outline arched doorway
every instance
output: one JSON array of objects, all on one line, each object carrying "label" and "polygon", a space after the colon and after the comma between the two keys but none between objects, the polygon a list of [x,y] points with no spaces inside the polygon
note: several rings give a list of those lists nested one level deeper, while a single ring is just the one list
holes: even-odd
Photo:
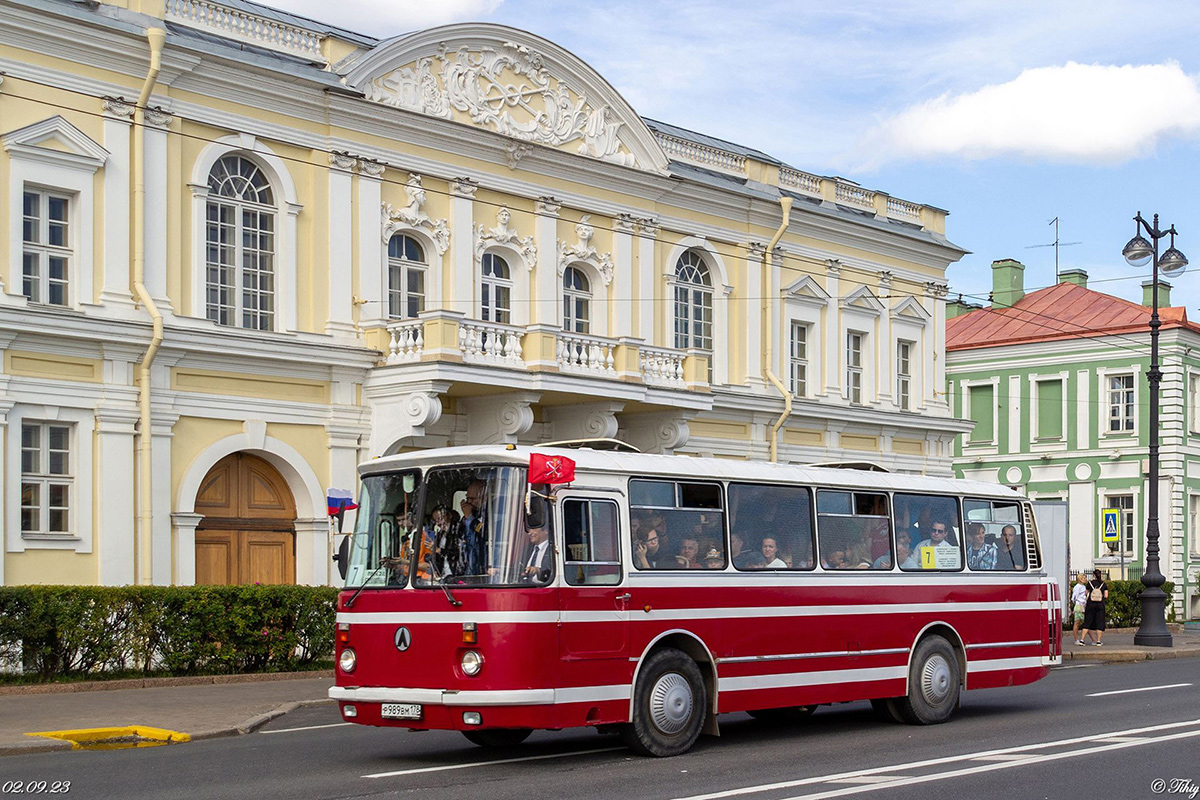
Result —
[{"label": "arched doorway", "polygon": [[294,524],[296,513],[294,498],[283,478],[275,468],[261,458],[244,453],[235,453],[221,459],[205,476],[196,499],[195,512],[204,515],[197,528],[195,538],[196,584],[295,584],[295,539]]}]

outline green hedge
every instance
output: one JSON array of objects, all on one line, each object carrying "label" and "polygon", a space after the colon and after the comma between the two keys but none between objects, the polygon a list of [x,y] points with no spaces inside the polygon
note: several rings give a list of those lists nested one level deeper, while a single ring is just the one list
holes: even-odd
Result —
[{"label": "green hedge", "polygon": [[86,676],[179,675],[286,671],[302,669],[332,657],[337,589],[328,587],[258,586],[134,587],[36,586],[0,587],[0,656],[10,677],[18,664],[26,679],[32,674],[44,680]]},{"label": "green hedge", "polygon": [[[1107,625],[1111,627],[1137,627],[1141,621],[1141,609],[1140,594],[1144,587],[1140,580],[1114,580],[1107,582],[1109,594],[1106,604]],[[1168,621],[1174,621],[1175,617],[1171,597],[1175,587],[1173,582],[1168,581],[1161,587],[1167,596],[1166,604]]]}]

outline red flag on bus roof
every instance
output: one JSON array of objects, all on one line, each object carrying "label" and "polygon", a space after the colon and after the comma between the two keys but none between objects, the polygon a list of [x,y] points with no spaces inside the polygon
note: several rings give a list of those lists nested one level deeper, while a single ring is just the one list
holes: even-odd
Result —
[{"label": "red flag on bus roof", "polygon": [[573,482],[575,478],[575,463],[572,459],[562,456],[548,456],[534,453],[530,455],[529,484],[556,484]]}]

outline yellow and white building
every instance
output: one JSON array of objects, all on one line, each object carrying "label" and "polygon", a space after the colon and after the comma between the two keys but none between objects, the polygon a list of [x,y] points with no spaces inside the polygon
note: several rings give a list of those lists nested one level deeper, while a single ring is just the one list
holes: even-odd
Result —
[{"label": "yellow and white building", "polygon": [[[0,425],[3,429],[0,572],[4,583],[329,582],[325,488],[353,488],[355,463],[382,454],[440,445],[616,436],[648,451],[767,459],[776,441],[781,462],[873,461],[901,471],[951,475],[951,441],[970,425],[952,418],[944,397],[945,268],[964,253],[944,237],[945,212],[835,178],[806,173],[760,152],[640,117],[602,77],[567,50],[527,32],[491,24],[460,24],[379,40],[241,0],[0,0]],[[766,251],[783,218],[781,198],[793,199],[789,225],[775,249]],[[794,396],[787,418],[780,386]]]}]

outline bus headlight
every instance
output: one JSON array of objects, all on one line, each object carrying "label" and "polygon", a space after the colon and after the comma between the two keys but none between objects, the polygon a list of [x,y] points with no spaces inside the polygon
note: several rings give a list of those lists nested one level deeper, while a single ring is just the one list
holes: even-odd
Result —
[{"label": "bus headlight", "polygon": [[469,676],[476,676],[481,670],[483,665],[484,659],[482,655],[476,651],[468,650],[463,654],[461,662],[461,667],[464,673]]},{"label": "bus headlight", "polygon": [[356,652],[351,648],[346,648],[341,652],[339,659],[339,665],[342,671],[346,673],[352,673],[356,666]]}]

